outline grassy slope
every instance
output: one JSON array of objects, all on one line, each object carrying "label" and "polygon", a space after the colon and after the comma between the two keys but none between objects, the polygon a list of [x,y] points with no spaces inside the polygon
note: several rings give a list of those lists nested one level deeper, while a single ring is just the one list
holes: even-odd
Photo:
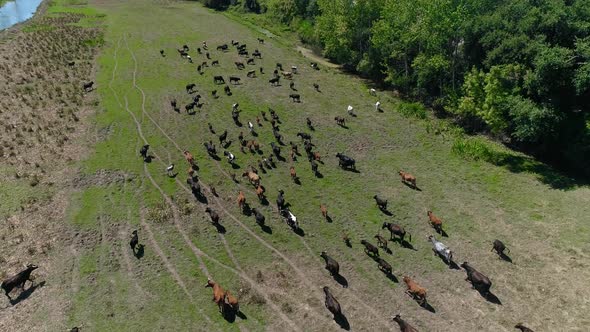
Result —
[{"label": "grassy slope", "polygon": [[[372,112],[373,100],[360,80],[331,70],[313,71],[306,66],[308,61],[294,53],[288,43],[255,44],[255,34],[239,25],[192,3],[144,2],[100,2],[94,5],[107,15],[107,30],[97,83],[102,100],[97,118],[97,130],[108,127],[109,137],[97,145],[95,155],[84,164],[86,174],[102,169],[120,170],[140,177],[127,184],[88,188],[72,205],[70,216],[75,227],[97,232],[103,240],[83,253],[78,264],[81,280],[69,321],[99,330],[174,330],[236,330],[242,325],[251,331],[281,324],[274,310],[250,302],[242,305],[248,319],[232,325],[224,322],[211,301],[211,291],[201,288],[206,280],[195,257],[170,221],[154,221],[156,212],[167,209],[161,196],[146,177],[137,152],[140,143],[134,123],[124,107],[126,97],[131,111],[140,119],[144,134],[165,164],[173,160],[179,166],[183,181],[185,164],[180,153],[141,112],[142,96],[132,85],[134,62],[126,44],[138,60],[137,82],[147,94],[145,109],[182,148],[190,149],[197,158],[202,182],[216,186],[232,215],[240,215],[233,201],[238,190],[203,153],[202,142],[211,138],[205,124],[210,121],[219,132],[227,128],[235,142],[239,131],[230,121],[230,104],[240,102],[244,122],[270,106],[278,111],[284,124],[281,130],[289,142],[305,125],[304,118],[310,115],[317,127],[313,137],[326,162],[319,167],[325,178],[313,178],[304,159],[295,164],[303,186],[290,183],[286,163],[262,177],[272,203],[277,189],[283,188],[307,235],[302,240],[288,230],[268,208],[263,208],[273,230],[272,236],[259,230],[251,218],[239,217],[244,224],[295,262],[316,284],[310,288],[279,258],[222,213],[222,222],[228,231],[224,237],[243,270],[253,279],[260,269],[264,278],[263,286],[285,313],[311,331],[333,328],[319,299],[321,286],[329,285],[341,301],[354,329],[384,330],[384,326],[372,321],[364,308],[346,295],[350,291],[386,317],[398,310],[422,330],[503,330],[520,320],[525,320],[533,326],[552,326],[562,319],[570,330],[584,325],[582,300],[570,289],[562,289],[555,271],[581,271],[588,265],[588,228],[583,219],[590,202],[587,187],[560,192],[538,182],[533,174],[519,174],[482,162],[462,160],[450,153],[450,142],[426,132],[424,121],[402,117],[395,110],[397,101],[382,94],[383,115]],[[403,288],[384,278],[363,254],[357,241],[373,236],[386,219],[395,219],[408,228],[418,251],[402,250],[393,245],[393,256],[386,256],[400,279],[402,274],[414,275],[430,292],[430,301],[437,310],[436,316],[420,309],[403,294]],[[425,219],[428,208],[446,220],[447,244],[456,251],[457,260],[468,260],[493,278],[496,295],[505,303],[501,307],[487,303],[468,288],[462,272],[446,270],[440,261],[433,257],[424,238],[432,232]],[[223,55],[211,49],[212,58],[221,60],[221,68],[208,68],[203,76],[196,75],[195,66],[181,61],[174,50],[187,42],[194,49],[205,39],[212,46],[235,39],[262,50],[266,75],[252,81],[230,64],[238,59],[233,51]],[[162,164],[154,162],[147,167],[157,184],[181,206],[194,209],[183,217],[182,226],[199,248],[228,266],[236,266],[197,203],[184,203],[188,196],[164,174]],[[298,65],[302,72],[295,81],[304,103],[289,103],[287,82],[280,88],[268,88],[269,73],[275,62]],[[188,82],[196,83],[207,104],[195,117],[169,111],[168,100],[175,95],[182,105],[189,101],[183,89]],[[147,219],[162,250],[185,283],[190,295],[184,293],[147,241],[145,228],[139,227],[140,206],[148,207]],[[351,288],[344,290],[328,279],[316,254],[325,249],[340,261]],[[141,261],[132,260],[132,272],[126,273],[122,252],[131,228],[139,228],[147,253]],[[239,74],[245,83],[234,89],[234,97],[209,98],[213,74]],[[207,259],[205,263],[213,277],[235,293],[247,283]],[[501,238],[511,249],[517,265],[506,265],[488,252],[492,239]],[[340,171],[333,157],[336,152],[344,152],[356,158],[360,174]],[[360,116],[350,120],[348,130],[333,125],[334,115],[344,115],[347,104],[354,104]],[[395,172],[402,168],[417,175],[421,193],[401,185]],[[375,207],[371,197],[377,193],[388,198],[394,218],[383,216]],[[324,224],[319,215],[319,202],[327,203],[334,223]],[[341,245],[340,230],[347,230],[355,240],[353,250]],[[240,154],[234,143],[231,147],[242,168],[256,159]],[[267,145],[273,140],[267,122],[258,139]],[[112,85],[117,97],[109,90],[117,52],[117,69]],[[322,94],[312,90],[312,82],[320,82]],[[157,50],[164,48],[169,56],[161,59]],[[224,161],[220,165],[228,173],[233,172]],[[250,191],[247,200],[258,206]],[[197,63],[202,59],[191,52]]]}]

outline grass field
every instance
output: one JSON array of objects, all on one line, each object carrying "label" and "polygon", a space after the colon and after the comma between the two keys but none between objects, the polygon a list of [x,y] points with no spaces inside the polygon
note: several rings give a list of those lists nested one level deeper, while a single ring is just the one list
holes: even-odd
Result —
[{"label": "grass field", "polygon": [[[48,15],[70,12],[91,15],[79,24],[90,26],[101,25],[105,30],[95,78],[99,103],[88,135],[93,142],[89,157],[80,164],[80,175],[70,194],[64,220],[72,235],[72,250],[64,250],[56,259],[63,272],[46,274],[47,287],[62,295],[62,305],[56,308],[46,292],[33,293],[27,301],[35,301],[38,310],[29,316],[37,330],[58,330],[77,325],[88,331],[155,331],[276,330],[327,331],[340,329],[324,306],[323,286],[329,286],[340,303],[353,331],[397,330],[389,318],[397,313],[421,331],[509,331],[520,321],[537,331],[584,331],[590,322],[586,314],[589,308],[590,227],[586,221],[590,204],[590,189],[573,183],[556,190],[555,174],[542,165],[511,168],[509,163],[490,163],[490,158],[465,158],[470,147],[460,146],[443,121],[420,117],[386,91],[370,97],[367,82],[324,66],[315,72],[288,37],[269,38],[253,28],[191,2],[95,0],[88,5],[64,2],[49,8]],[[260,205],[251,186],[239,175],[250,165],[256,166],[261,156],[239,152],[238,133],[260,142],[266,157],[274,140],[269,122],[264,122],[255,138],[231,121],[231,104],[239,102],[243,124],[271,108],[278,112],[285,142],[294,141],[304,153],[297,131],[310,132],[324,163],[320,164],[321,179],[314,177],[304,154],[295,162],[278,162],[276,168],[260,174],[271,205]],[[465,271],[450,269],[432,253],[427,237],[434,233],[425,214],[429,209],[444,220],[448,237],[441,240],[454,251],[457,263],[468,261],[493,281],[492,290],[502,304],[487,302],[465,280]],[[413,251],[390,242],[391,254],[380,253],[393,267],[397,282],[388,279],[364,253],[359,240],[374,240],[384,221],[397,222],[412,234]],[[185,182],[187,165],[181,152],[191,150],[199,167],[198,175],[210,207],[219,212],[226,234],[217,233],[204,212],[206,205],[192,198]],[[238,297],[243,316],[230,323],[218,313],[210,288],[203,288],[209,276]],[[227,128],[239,169],[208,157],[202,144],[211,138],[218,147],[217,137],[209,133],[208,122],[220,133]],[[273,88],[268,83],[277,62],[300,69],[293,80],[303,102],[291,103],[288,80]],[[258,47],[264,58],[238,71],[233,61],[243,61],[232,46],[226,54],[214,48],[233,39],[247,44],[250,52]],[[278,189],[282,189],[305,233],[303,237],[292,232],[278,215],[274,203]],[[193,115],[173,112],[168,102],[175,97],[182,109],[191,99],[184,90],[187,83],[195,83],[205,105]],[[411,276],[427,289],[432,311],[425,310],[404,293],[403,275]],[[243,190],[251,207],[261,208],[272,231],[266,232],[237,208],[236,197]],[[330,277],[319,254],[324,250],[337,260],[350,287],[344,288]],[[194,52],[206,40],[212,60],[219,60],[220,67],[207,67],[200,76],[195,67],[207,58]],[[225,96],[222,86],[213,85],[213,75],[240,76],[242,83],[231,85],[233,96]],[[145,251],[141,260],[132,256],[128,243],[132,229],[138,229]],[[513,264],[503,261],[490,251],[493,239],[500,239],[510,248]],[[339,169],[335,153],[342,152],[356,159],[358,173]],[[402,169],[416,175],[419,191],[402,184],[396,171]],[[392,217],[379,212],[372,197],[377,194],[388,199]],[[144,165],[137,151],[148,141],[154,161]],[[506,153],[504,160],[528,161],[526,157],[497,146],[494,150]],[[187,43],[194,65],[179,57],[176,49]],[[167,178],[164,167],[175,162],[178,177]],[[326,203],[332,222],[323,221],[319,205]],[[334,116],[346,116],[348,129],[335,125]],[[289,166],[295,166],[301,185],[291,182]],[[352,238],[352,249],[345,246],[341,238],[344,231]],[[11,199],[7,213],[18,208],[17,196]],[[316,131],[306,129],[306,116],[312,119]],[[373,104],[380,99],[384,113],[375,112]],[[246,70],[257,69],[257,78],[246,78]],[[357,117],[346,115],[348,105],[354,105]],[[214,186],[220,197],[211,196],[208,187]],[[237,173],[240,183],[231,182],[231,173]],[[211,98],[211,90],[217,89],[221,98]],[[322,92],[315,92],[312,83],[318,83]],[[258,44],[256,37],[266,38],[265,44]]]}]

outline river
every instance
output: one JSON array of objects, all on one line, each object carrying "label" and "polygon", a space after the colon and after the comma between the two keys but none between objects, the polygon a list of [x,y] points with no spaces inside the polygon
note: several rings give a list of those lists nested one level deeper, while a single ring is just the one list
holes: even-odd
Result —
[{"label": "river", "polygon": [[42,0],[10,0],[0,7],[0,30],[8,28],[16,24],[24,21],[32,17],[40,4]]}]

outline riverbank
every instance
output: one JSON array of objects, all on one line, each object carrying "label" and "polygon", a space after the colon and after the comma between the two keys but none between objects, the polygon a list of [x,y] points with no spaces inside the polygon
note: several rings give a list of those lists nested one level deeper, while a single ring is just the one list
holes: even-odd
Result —
[{"label": "riverbank", "polygon": [[[46,0],[40,0],[40,3],[36,6],[35,11],[31,16],[21,21],[4,28],[0,24],[0,39],[4,35],[9,34],[14,31],[20,29],[28,22],[36,18],[42,17],[45,13],[48,7],[50,1]],[[5,5],[8,5],[8,2],[13,2],[16,0],[0,0],[0,1],[5,1],[5,3],[0,5],[0,8]]]}]

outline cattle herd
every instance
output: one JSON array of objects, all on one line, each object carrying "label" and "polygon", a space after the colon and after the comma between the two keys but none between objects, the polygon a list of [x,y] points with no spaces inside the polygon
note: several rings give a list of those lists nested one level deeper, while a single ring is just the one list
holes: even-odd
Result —
[{"label": "cattle herd", "polygon": [[[289,141],[289,145],[284,143],[285,138],[279,129],[282,123],[277,112],[269,107],[268,114],[264,111],[247,123],[250,139],[245,138],[242,131],[237,138],[241,153],[259,156],[257,167],[248,165],[242,175],[253,188],[261,204],[267,204],[266,191],[259,173],[268,173],[284,164],[288,165],[290,177],[295,182],[300,181],[293,165],[300,155],[299,144],[303,146],[313,175],[321,179],[319,164],[323,165],[321,154],[312,142],[312,134],[305,132],[298,132],[294,140],[300,142]],[[380,249],[391,254],[388,242],[398,243],[402,248],[413,248],[411,234],[401,225],[391,222],[384,222],[374,237],[377,245],[364,238],[360,241],[365,253],[375,261],[378,267],[388,278],[397,281],[392,267],[380,254]],[[466,270],[466,280],[485,298],[493,302],[495,297],[491,292],[492,281],[469,263],[455,264],[453,251],[431,234],[427,239],[432,245],[433,252],[451,268]],[[221,151],[233,169],[239,168],[236,154],[227,150],[232,143],[225,128],[219,135],[209,122],[209,133],[217,136],[221,149],[216,148],[212,139],[202,143],[207,155],[217,161],[222,160],[218,155]],[[236,314],[240,312],[238,301],[230,292],[214,281],[209,279],[205,286],[213,289],[213,301],[217,304],[222,315]],[[276,212],[295,233],[302,232],[300,222],[292,211],[284,190],[278,189],[276,199]],[[198,177],[195,157],[186,149],[183,154],[188,164],[187,183],[197,199],[206,204],[207,200],[201,200],[206,194],[202,191],[203,185]],[[247,62],[235,61],[236,70],[240,71],[262,62],[262,52],[257,48],[250,54],[246,45],[232,39],[231,44],[237,51],[237,57],[245,58]],[[15,287],[24,290],[25,282],[31,280],[31,273],[39,267],[29,264],[24,270],[2,282],[1,287],[11,301],[10,293]],[[419,284],[415,277],[404,275],[402,279],[407,288],[406,293],[421,306],[428,310],[427,290]],[[293,79],[298,75],[305,75],[292,65],[289,71],[284,71],[282,64],[276,63],[268,83],[272,86],[280,86],[281,79],[291,80],[290,89],[297,92]],[[243,191],[238,191],[236,202],[241,212],[253,216],[260,227],[265,227],[266,219],[260,208],[250,208]],[[203,108],[199,87],[194,83],[189,83],[184,87],[190,101],[184,108],[189,114]],[[337,322],[344,317],[343,309],[327,286],[322,288],[325,296],[325,305]],[[265,156],[263,146],[257,139],[258,131],[263,129],[263,122],[270,123],[275,141],[269,144],[270,150]],[[206,58],[196,69],[201,76],[207,74],[208,60],[212,59],[207,43],[203,42],[193,56]],[[345,171],[358,172],[355,159],[340,152],[333,154],[340,168]],[[325,268],[336,281],[340,276],[340,263],[323,251],[319,254],[325,261]],[[428,221],[436,233],[443,237],[449,236],[444,230],[442,219],[427,211]],[[400,181],[415,190],[419,190],[415,176],[399,169]],[[210,205],[204,210],[217,230],[224,229],[220,224],[220,216]],[[215,75],[210,77],[215,85],[224,85],[223,89],[226,95],[231,98],[232,90],[223,76]],[[494,240],[491,248],[504,260],[511,261],[504,252],[508,249],[500,240]],[[418,331],[398,314],[391,319],[398,324],[401,331]],[[389,215],[387,199],[376,195],[372,197],[380,210]],[[241,129],[239,103],[234,103],[231,110],[233,122]],[[189,47],[185,45],[177,50],[182,60],[193,63]],[[137,230],[134,230],[129,244],[135,255],[137,248],[141,248]],[[216,55],[221,56],[229,52],[231,47],[226,43],[216,46]],[[150,162],[149,145],[144,145],[139,152],[145,162]],[[320,204],[320,212],[324,220],[331,221],[326,204]],[[239,76],[228,76],[229,83],[235,85],[244,84]],[[287,96],[294,102],[300,103],[303,99],[299,93],[292,93]],[[337,115],[335,122],[340,126],[346,126],[346,118]],[[352,247],[353,243],[348,235],[344,234],[342,238],[346,246]],[[307,127],[311,132],[316,131],[311,118],[306,118]],[[181,113],[175,98],[169,103],[176,113]],[[251,79],[257,79],[256,70],[249,70],[246,76]],[[388,230],[390,234],[389,240],[378,233],[382,229]],[[166,169],[167,175],[174,176],[174,163]],[[523,331],[532,331],[520,323],[514,327]],[[233,172],[230,176],[233,182],[239,182],[239,178]],[[313,83],[313,91],[320,93],[319,84]],[[217,196],[215,188],[208,185],[210,194]],[[220,98],[216,89],[210,92],[213,98]],[[349,115],[356,117],[350,104],[347,109]],[[218,66],[221,60],[217,59],[211,61],[211,66]],[[311,69],[320,70],[318,63],[311,63]],[[258,44],[265,47],[264,40],[258,37]],[[370,88],[369,94],[376,97],[376,91]],[[87,84],[83,88],[88,91],[93,85]],[[260,66],[258,71],[262,76],[265,70]],[[381,103],[377,102],[376,109],[380,110]],[[289,147],[287,155],[281,150]],[[165,57],[165,51],[160,49],[160,54]]]}]

